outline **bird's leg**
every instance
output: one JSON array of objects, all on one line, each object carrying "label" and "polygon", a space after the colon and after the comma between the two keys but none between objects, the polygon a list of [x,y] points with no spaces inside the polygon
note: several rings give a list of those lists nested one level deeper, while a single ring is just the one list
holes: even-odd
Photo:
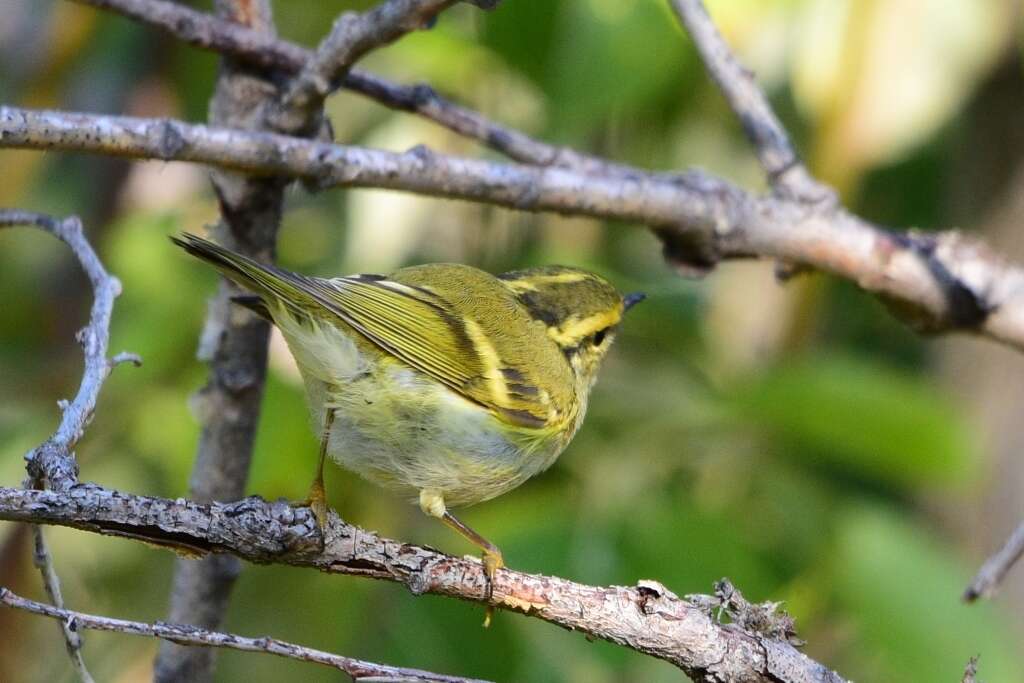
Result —
[{"label": "bird's leg", "polygon": [[[485,577],[487,581],[485,598],[489,603],[493,596],[493,590],[494,580],[497,569],[504,567],[503,556],[499,548],[447,511],[442,493],[435,490],[425,489],[420,491],[419,504],[425,514],[438,519],[482,550],[482,559]],[[489,626],[494,609],[492,604],[488,604],[486,608],[484,626]]]},{"label": "bird's leg", "polygon": [[490,600],[493,595],[493,581],[497,569],[504,567],[503,555],[499,548],[459,520],[450,513],[446,511],[441,519],[445,524],[459,533],[482,550],[483,562],[486,576],[488,580],[486,599]]},{"label": "bird's leg", "polygon": [[325,407],[325,414],[324,425],[321,437],[316,475],[311,485],[306,502],[313,512],[321,532],[326,530],[328,518],[328,509],[323,479],[323,472],[331,430],[335,415],[334,408]]}]

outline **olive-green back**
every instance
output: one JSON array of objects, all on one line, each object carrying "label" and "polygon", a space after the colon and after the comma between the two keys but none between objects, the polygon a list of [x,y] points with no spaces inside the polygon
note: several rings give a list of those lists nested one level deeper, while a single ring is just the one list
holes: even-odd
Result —
[{"label": "olive-green back", "polygon": [[304,276],[256,261],[198,237],[187,234],[173,240],[194,255],[212,263],[226,275],[262,296],[270,313],[281,306],[298,315],[321,319],[336,317],[384,351],[484,407],[512,425],[530,429],[557,428],[574,417],[576,386],[570,364],[548,333],[548,325],[533,316],[509,283],[473,267],[457,264],[431,264],[402,269],[390,276],[358,275],[328,279]]},{"label": "olive-green back", "polygon": [[549,337],[544,323],[534,319],[509,287],[493,275],[472,267],[458,264],[430,264],[401,269],[388,279],[422,289],[445,301],[445,313],[439,313],[454,340],[469,340],[474,348],[466,353],[463,347],[446,342],[429,344],[420,351],[424,355],[456,353],[467,370],[473,370],[459,390],[473,400],[489,407],[511,422],[531,426],[565,417],[572,402],[571,394],[575,389],[572,371],[558,347]]}]

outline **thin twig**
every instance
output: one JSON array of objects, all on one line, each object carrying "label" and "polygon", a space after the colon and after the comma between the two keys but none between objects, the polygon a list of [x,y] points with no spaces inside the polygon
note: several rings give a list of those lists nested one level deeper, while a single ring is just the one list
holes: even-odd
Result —
[{"label": "thin twig", "polygon": [[969,660],[965,668],[961,683],[979,683],[977,679],[977,667],[979,659],[977,655],[969,658]]},{"label": "thin twig", "polygon": [[[56,432],[45,442],[26,455],[28,477],[24,485],[39,488],[47,487],[61,491],[66,490],[77,482],[77,464],[72,450],[92,417],[102,385],[114,367],[123,362],[142,364],[138,356],[123,351],[113,358],[108,358],[109,327],[115,298],[120,294],[121,286],[117,278],[108,273],[85,237],[80,220],[74,216],[62,219],[44,214],[13,209],[0,209],[0,228],[24,225],[37,227],[59,238],[69,246],[89,279],[95,295],[88,324],[76,336],[84,351],[84,372],[77,395],[72,402],[61,401],[62,418]],[[64,608],[59,578],[41,528],[33,524],[34,563],[40,572],[46,592],[56,608]],[[60,629],[68,652],[79,679],[84,683],[93,681],[81,654],[82,642],[80,635],[65,622]]]},{"label": "thin twig", "polygon": [[277,127],[283,132],[296,132],[301,130],[291,118],[297,115],[308,121],[310,110],[322,108],[324,99],[332,92],[332,84],[345,78],[354,63],[371,50],[390,43],[409,32],[428,27],[440,12],[454,4],[458,0],[386,0],[367,12],[346,12],[338,17],[327,37],[322,40],[313,56],[293,79],[283,98],[283,106],[289,117]]},{"label": "thin twig", "polygon": [[[614,173],[628,176],[640,171],[634,168],[615,163],[565,147],[545,143],[516,130],[491,121],[478,112],[443,97],[428,85],[399,85],[362,70],[351,69],[340,82],[332,82],[331,88],[343,87],[366,96],[391,109],[415,113],[460,135],[477,141],[521,163],[569,168],[588,173]],[[113,11],[163,31],[193,46],[219,52],[261,67],[278,69],[288,73],[298,73],[313,57],[313,52],[304,47],[239,25],[167,0],[74,0],[81,3]]]},{"label": "thin twig", "polygon": [[739,63],[708,14],[702,0],[671,0],[671,5],[693,40],[706,69],[738,117],[773,187],[794,199],[813,202],[824,201],[835,202],[835,192],[814,179],[801,162],[787,134],[755,80],[752,73]]},{"label": "thin twig", "polygon": [[462,136],[476,141],[519,163],[570,169],[585,173],[630,176],[642,173],[640,169],[624,164],[614,162],[567,147],[546,143],[513,128],[496,123],[475,110],[460,105],[442,96],[426,83],[410,86],[394,84],[369,73],[353,69],[344,79],[344,87],[368,97],[389,108],[417,114]]},{"label": "thin twig", "polygon": [[[323,536],[310,510],[251,497],[231,503],[200,504],[190,500],[146,497],[82,483],[64,494],[0,487],[0,520],[25,521],[68,526],[96,533],[123,536],[198,556],[227,553],[254,563],[290,565],[402,583],[415,595],[430,593],[482,603],[488,601],[487,582],[479,558],[455,558],[432,549],[388,539],[348,524],[331,512]],[[792,634],[764,633],[733,624],[720,624],[705,606],[679,597],[657,581],[642,581],[634,586],[594,587],[559,578],[500,569],[495,577],[490,605],[534,617],[668,661],[685,671],[694,681],[791,681],[839,683],[844,679],[801,653],[789,641]]]},{"label": "thin twig", "polygon": [[118,279],[107,272],[85,236],[79,219],[73,216],[62,219],[43,214],[12,209],[0,209],[0,228],[22,225],[29,225],[45,230],[69,245],[90,281],[94,295],[88,324],[78,332],[77,339],[83,348],[84,358],[84,372],[77,394],[70,403],[61,401],[62,417],[56,432],[46,442],[26,455],[29,472],[35,486],[44,484],[57,491],[74,484],[77,480],[77,469],[71,460],[50,457],[54,453],[71,453],[92,417],[102,385],[115,365],[127,361],[139,366],[141,360],[133,354],[123,353],[110,360],[107,355],[110,322],[114,301],[121,291],[121,285]]},{"label": "thin twig", "polygon": [[[31,525],[34,543],[33,562],[42,575],[44,586],[52,606],[41,605],[45,608],[62,611],[65,607],[61,591],[59,578],[53,565],[53,561],[44,537],[43,529],[38,525]],[[79,679],[83,683],[93,683],[93,679],[86,666],[81,652],[82,640],[73,622],[69,619],[61,619],[60,624],[61,630],[68,653]]]},{"label": "thin twig", "polygon": [[983,335],[1024,351],[1024,269],[1008,263],[981,243],[955,232],[896,232],[871,223],[836,207],[825,209],[775,195],[755,196],[722,179],[696,171],[674,176],[647,173],[629,177],[583,173],[561,168],[522,166],[439,154],[420,146],[404,153],[314,142],[293,137],[184,124],[176,121],[28,110],[0,106],[0,147],[77,150],[139,158],[193,161],[255,173],[308,178],[321,185],[386,188],[433,196],[459,198],[529,211],[549,211],[633,222],[655,227],[671,264],[688,273],[703,273],[725,259],[768,257],[837,274],[880,296],[901,319],[924,333],[961,330]]},{"label": "thin twig", "polygon": [[55,607],[19,596],[0,585],[0,603],[12,608],[60,620],[66,627],[122,633],[128,635],[154,637],[181,645],[232,649],[250,652],[262,652],[286,658],[325,665],[346,673],[356,681],[378,681],[382,682],[419,681],[434,683],[487,683],[481,680],[438,674],[422,670],[384,665],[325,652],[268,637],[253,638],[203,629],[188,625],[161,622],[149,623],[92,615]]},{"label": "thin twig", "polygon": [[1002,548],[986,560],[964,592],[963,599],[968,602],[972,602],[980,598],[988,598],[994,595],[1007,573],[1024,554],[1024,522],[1021,522],[1006,541]]}]

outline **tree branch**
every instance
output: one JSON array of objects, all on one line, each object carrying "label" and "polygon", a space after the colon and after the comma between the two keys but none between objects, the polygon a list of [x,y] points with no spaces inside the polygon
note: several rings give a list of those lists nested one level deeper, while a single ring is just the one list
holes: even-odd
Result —
[{"label": "tree branch", "polygon": [[[200,501],[235,500],[244,495],[265,381],[269,325],[257,316],[237,313],[229,300],[242,291],[222,278],[218,291],[210,300],[197,355],[209,364],[208,381],[193,399],[200,424],[200,436],[190,482],[190,495]],[[285,179],[270,177],[254,178],[215,168],[210,177],[220,204],[221,219],[215,229],[219,241],[235,250],[262,261],[272,261],[283,205]],[[177,561],[170,596],[169,621],[212,629],[220,626],[241,566],[234,557],[205,557],[201,562]],[[277,103],[277,90],[273,82],[249,67],[226,59],[222,63],[208,112],[212,124],[257,131],[264,128],[263,111]],[[183,647],[164,641],[157,657],[153,679],[158,683],[169,683],[185,680],[201,683],[212,679],[216,650]],[[246,26],[255,32],[275,35],[269,0],[216,0],[215,9],[224,20]]]},{"label": "tree branch", "polygon": [[[73,449],[93,415],[101,387],[113,368],[122,362],[142,363],[134,354],[122,353],[112,358],[107,357],[110,321],[114,300],[121,292],[120,282],[107,272],[85,237],[80,220],[74,216],[62,219],[43,214],[10,209],[0,209],[0,228],[24,225],[37,227],[59,238],[69,246],[89,279],[95,295],[88,324],[76,336],[84,351],[84,372],[77,395],[71,403],[61,400],[62,418],[57,430],[48,440],[26,455],[26,467],[29,473],[25,487],[65,489],[77,482],[77,467]],[[41,528],[33,524],[32,528],[34,544],[33,560],[42,577],[44,587],[52,603],[58,608],[64,607],[59,578]],[[77,632],[62,623],[62,636],[78,678],[84,683],[93,681],[81,654],[81,637]]]},{"label": "tree branch", "polygon": [[251,652],[262,652],[286,658],[325,665],[346,673],[355,681],[363,680],[404,682],[420,681],[428,683],[487,683],[476,679],[443,675],[416,669],[384,665],[328,653],[268,637],[252,638],[206,630],[189,625],[158,622],[153,624],[92,615],[54,607],[21,597],[0,585],[0,603],[12,608],[56,619],[75,631],[82,628],[157,638],[180,645],[225,648]]},{"label": "tree branch", "polygon": [[[331,512],[327,533],[322,538],[310,510],[250,497],[236,502],[211,504],[139,496],[81,483],[62,494],[0,487],[0,519],[62,525],[103,534],[125,536],[194,556],[225,552],[255,563],[272,563],[314,568],[324,572],[354,575],[399,582],[416,595],[430,593],[484,603],[486,583],[481,564],[476,558],[456,558],[427,548],[394,541],[348,524]],[[801,654],[787,640],[714,620],[708,607],[678,597],[656,581],[644,581],[633,587],[593,587],[561,579],[501,569],[494,580],[492,604],[600,638],[670,662],[698,681],[843,681],[837,674]]]},{"label": "tree branch", "polygon": [[[362,70],[352,69],[339,81],[331,82],[331,88],[343,87],[368,97],[389,108],[418,114],[460,135],[478,141],[520,163],[568,168],[584,172],[632,175],[638,170],[564,147],[548,144],[492,121],[477,112],[457,104],[441,96],[428,85],[405,86],[396,84]],[[302,46],[270,36],[166,0],[74,0],[81,3],[117,12],[129,18],[161,30],[193,46],[218,52],[260,67],[278,69],[287,73],[298,73],[313,59],[314,53]]]},{"label": "tree branch", "polygon": [[979,656],[972,656],[969,660],[965,668],[961,683],[978,683],[977,676],[977,668]]},{"label": "tree branch", "polygon": [[[64,602],[60,586],[60,581],[55,569],[41,526],[33,524],[31,526],[33,537],[33,563],[42,575],[44,587],[52,605],[59,610],[64,609]],[[82,644],[82,637],[69,621],[62,621],[60,625],[66,648],[71,659],[73,667],[81,683],[93,683],[93,679],[86,666],[81,652]],[[4,590],[0,586],[0,593]]]},{"label": "tree branch", "polygon": [[[291,83],[283,98],[284,109],[291,115],[278,128],[283,132],[301,131],[297,123],[309,118],[309,111],[322,108],[324,99],[333,91],[332,83],[343,80],[355,62],[370,51],[394,41],[406,33],[430,26],[440,12],[454,4],[458,0],[387,0],[364,13],[346,12],[338,17],[328,35],[320,44],[311,59],[307,60]],[[295,116],[300,118],[299,122],[294,121]]]},{"label": "tree branch", "polygon": [[801,162],[784,129],[750,71],[739,63],[715,26],[701,0],[670,0],[671,6],[690,35],[708,72],[739,119],[773,187],[789,198],[812,202],[836,202],[836,192],[814,179]]},{"label": "tree branch", "polygon": [[[750,72],[737,61],[709,16],[701,0],[670,0],[673,9],[693,40],[707,70],[740,120],[773,186],[782,195],[798,201],[835,204],[837,199],[834,191],[813,178],[800,161],[784,129]],[[1021,269],[1000,263],[979,243],[971,244],[955,233],[940,234],[916,248],[925,250],[946,249],[949,253],[945,260],[934,251],[930,269],[935,279],[946,282],[949,303],[960,298],[961,304],[954,305],[967,316],[980,321],[994,317],[1002,318],[999,328],[1016,327],[1022,324],[1022,311],[1007,311],[1006,304],[1011,300],[1020,304],[1022,293]],[[1022,522],[999,551],[987,560],[963,594],[963,599],[968,602],[993,594],[1010,568],[1024,555],[1024,522]],[[996,279],[985,277],[972,283],[967,273],[971,262],[980,267],[979,259],[1002,270],[1004,275]],[[993,289],[1001,289],[1006,298],[999,302],[990,297]],[[1020,349],[1020,339],[1013,340],[1000,339]],[[920,240],[922,235],[910,235]]]},{"label": "tree branch", "polygon": [[1012,567],[1024,554],[1024,521],[1012,533],[1001,549],[988,558],[979,570],[963,594],[963,599],[968,602],[973,602],[980,598],[988,598],[994,595],[1005,576]]},{"label": "tree branch", "polygon": [[122,353],[110,359],[107,355],[110,322],[115,298],[121,293],[121,285],[118,279],[108,273],[85,237],[80,219],[75,216],[59,219],[43,214],[12,209],[0,209],[0,228],[24,225],[37,227],[55,236],[69,246],[89,279],[94,295],[88,324],[77,333],[76,338],[84,351],[84,371],[77,394],[71,402],[59,401],[63,415],[56,432],[44,443],[25,456],[32,486],[45,486],[58,491],[77,482],[77,468],[72,451],[92,418],[101,388],[114,367],[125,361],[139,366],[142,360],[133,354]]},{"label": "tree branch", "polygon": [[588,174],[561,168],[541,168],[492,162],[439,154],[420,146],[403,153],[313,142],[293,137],[184,124],[176,121],[37,111],[0,106],[0,147],[77,150],[147,159],[194,161],[255,173],[307,178],[328,186],[386,188],[433,196],[466,199],[529,211],[549,211],[642,223],[656,228],[671,263],[688,274],[701,274],[723,259],[769,257],[834,273],[880,296],[900,318],[922,332],[965,331],[983,335],[1024,351],[1024,269],[1007,263],[983,245],[956,232],[893,232],[854,216],[838,207],[825,209],[777,196],[753,196],[727,181],[697,171],[678,175],[642,173],[629,177]]}]

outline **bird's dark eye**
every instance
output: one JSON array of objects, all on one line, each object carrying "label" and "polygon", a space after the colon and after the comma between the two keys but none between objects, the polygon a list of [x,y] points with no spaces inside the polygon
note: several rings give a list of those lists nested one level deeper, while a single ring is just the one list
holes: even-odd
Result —
[{"label": "bird's dark eye", "polygon": [[593,336],[593,340],[592,342],[594,346],[600,346],[605,339],[607,330],[603,329],[596,332]]}]

